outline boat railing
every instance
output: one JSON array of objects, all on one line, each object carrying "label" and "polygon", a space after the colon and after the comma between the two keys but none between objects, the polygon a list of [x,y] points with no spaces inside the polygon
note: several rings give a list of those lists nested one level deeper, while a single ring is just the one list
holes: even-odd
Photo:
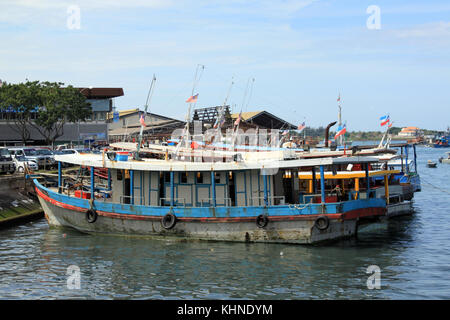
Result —
[{"label": "boat railing", "polygon": [[70,187],[60,186],[59,189],[60,193],[65,194],[69,196],[70,196],[71,190],[73,195],[75,191],[72,187]]},{"label": "boat railing", "polygon": [[392,204],[401,203],[405,200],[404,199],[403,195],[399,194],[392,194],[394,195],[389,195],[389,204]]},{"label": "boat railing", "polygon": [[[181,206],[186,207],[186,199],[184,198],[173,198],[174,206]],[[160,206],[170,206],[171,202],[171,198],[169,197],[166,198],[161,198],[159,199],[160,203],[159,202]]]},{"label": "boat railing", "polygon": [[[138,196],[134,196],[120,195],[119,201],[120,199],[120,204],[131,204],[131,200],[133,197],[135,205],[136,204],[142,204],[144,199],[143,197]],[[127,202],[125,202],[123,201],[127,199],[128,199]]]},{"label": "boat railing", "polygon": [[[231,198],[216,198],[216,206],[231,206]],[[203,198],[201,199],[200,200],[200,206],[203,207],[211,207],[213,202],[213,198]]]},{"label": "boat railing", "polygon": [[[269,205],[273,206],[276,205],[284,205],[286,204],[285,200],[285,196],[269,196],[267,198]],[[259,206],[264,205],[264,197],[253,197],[249,199],[250,201],[250,206]]]}]

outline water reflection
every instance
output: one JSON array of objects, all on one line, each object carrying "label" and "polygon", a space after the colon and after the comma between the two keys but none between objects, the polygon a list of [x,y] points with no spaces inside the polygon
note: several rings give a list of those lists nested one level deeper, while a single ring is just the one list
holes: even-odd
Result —
[{"label": "water reflection", "polygon": [[[360,230],[357,239],[351,239],[327,245],[304,246],[275,244],[256,244],[213,242],[189,242],[122,237],[86,235],[70,229],[48,228],[45,219],[0,232],[0,298],[47,299],[245,299],[393,299],[450,298],[450,284],[447,275],[450,270],[450,253],[446,245],[450,239],[448,217],[449,197],[445,197],[440,191],[423,183],[423,190],[415,196],[415,214],[409,217],[398,218],[368,226]],[[425,179],[448,184],[450,166],[427,173],[425,167],[427,157],[435,155],[429,150],[420,150],[420,154],[428,156],[418,160],[421,172]],[[71,290],[67,288],[67,268],[71,265],[78,265],[81,271],[81,290]],[[381,290],[369,290],[366,283],[369,276],[366,272],[369,265],[378,265],[381,270]]]}]

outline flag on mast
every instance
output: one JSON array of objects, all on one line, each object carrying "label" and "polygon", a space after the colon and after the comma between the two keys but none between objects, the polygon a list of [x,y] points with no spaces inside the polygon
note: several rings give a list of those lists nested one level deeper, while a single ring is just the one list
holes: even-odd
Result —
[{"label": "flag on mast", "polygon": [[341,127],[340,125],[338,128],[334,138],[336,141],[337,137],[338,137],[346,133],[346,124],[345,124]]},{"label": "flag on mast", "polygon": [[383,126],[389,123],[390,119],[389,120],[389,115],[384,116],[380,117],[380,121],[381,121],[380,125]]},{"label": "flag on mast", "polygon": [[144,127],[146,127],[146,125],[144,121],[144,114],[141,114],[140,120],[140,124]]},{"label": "flag on mast", "polygon": [[339,95],[337,99],[337,102],[340,102],[340,92]]},{"label": "flag on mast", "polygon": [[195,95],[190,97],[185,101],[188,103],[193,103],[197,102],[198,96],[198,94]]},{"label": "flag on mast", "polygon": [[303,123],[298,126],[298,130],[300,130],[300,132],[306,127],[305,120]]},{"label": "flag on mast", "polygon": [[242,110],[239,114],[239,115],[234,124],[235,126],[239,125],[241,118]]}]

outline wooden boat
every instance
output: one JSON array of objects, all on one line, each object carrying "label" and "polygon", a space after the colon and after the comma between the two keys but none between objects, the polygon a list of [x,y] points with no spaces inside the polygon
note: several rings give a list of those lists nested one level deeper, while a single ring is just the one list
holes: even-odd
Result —
[{"label": "wooden boat", "polygon": [[[36,191],[48,222],[52,226],[70,227],[86,233],[127,235],[187,239],[308,244],[354,236],[359,224],[372,222],[387,214],[386,198],[374,196],[370,185],[369,164],[378,162],[377,158],[361,157],[307,159],[272,159],[242,160],[231,157],[234,161],[210,162],[193,162],[164,159],[121,159],[103,154],[56,155],[59,166],[57,186],[46,186],[41,179],[33,179]],[[368,185],[366,192],[357,192],[358,196],[337,197],[333,192],[338,182],[348,178],[343,176],[333,180],[325,178],[337,170],[343,170],[350,165],[360,165]],[[72,181],[64,176],[61,169],[64,162],[90,169],[90,178],[88,184]],[[312,189],[302,189],[301,180],[295,177],[308,173],[315,176],[317,171],[320,183]],[[95,168],[107,169],[107,180],[95,176]],[[388,176],[394,172],[384,171],[380,175]]]},{"label": "wooden boat", "polygon": [[446,152],[446,156],[445,158],[443,157],[442,156],[439,160],[440,163],[446,163],[450,164],[450,152]]},{"label": "wooden boat", "polygon": [[430,160],[428,160],[427,163],[427,167],[431,168],[435,168],[437,167],[437,163]]}]

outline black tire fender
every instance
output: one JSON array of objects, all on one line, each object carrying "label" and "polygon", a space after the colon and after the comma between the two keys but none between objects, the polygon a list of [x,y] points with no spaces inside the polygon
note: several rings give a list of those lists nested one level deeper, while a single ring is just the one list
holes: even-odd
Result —
[{"label": "black tire fender", "polygon": [[93,223],[97,220],[98,216],[97,211],[93,209],[90,209],[86,211],[86,218],[88,222],[89,223]]},{"label": "black tire fender", "polygon": [[177,219],[175,215],[171,213],[169,213],[167,214],[161,218],[161,224],[163,228],[167,230],[171,229],[176,225]]},{"label": "black tire fender", "polygon": [[329,218],[326,216],[320,216],[315,220],[314,225],[315,225],[317,229],[322,230],[322,231],[327,229],[329,226]]},{"label": "black tire fender", "polygon": [[256,224],[259,228],[263,228],[268,225],[269,220],[267,216],[262,214],[261,214],[257,216],[256,220]]}]

